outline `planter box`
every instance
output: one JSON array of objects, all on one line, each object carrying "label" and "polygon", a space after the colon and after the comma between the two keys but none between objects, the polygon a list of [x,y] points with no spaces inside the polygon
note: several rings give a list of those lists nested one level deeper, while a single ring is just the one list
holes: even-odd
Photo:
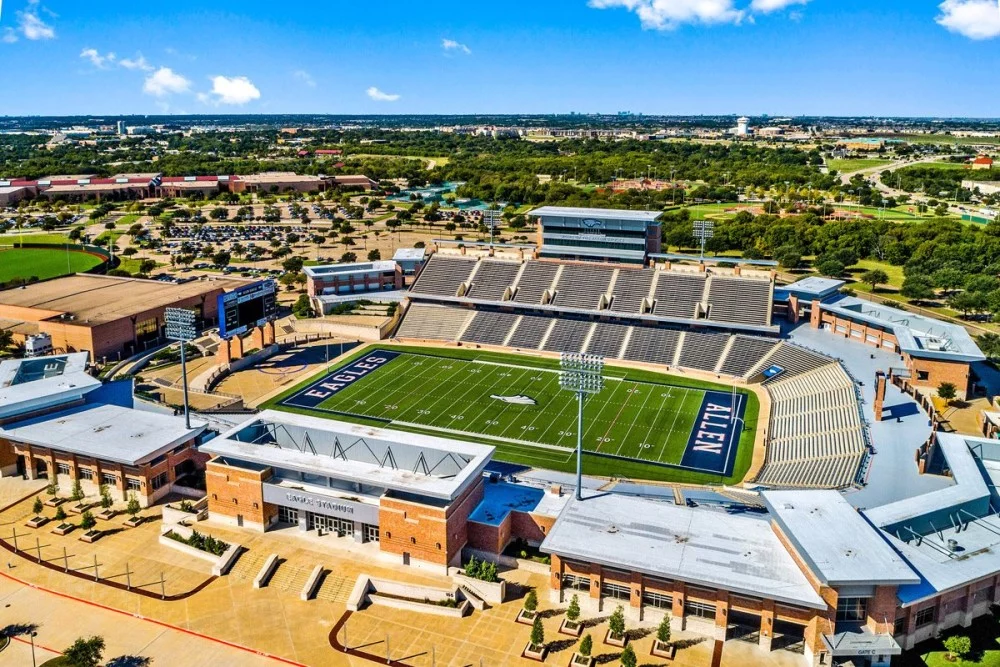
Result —
[{"label": "planter box", "polygon": [[143,523],[145,519],[141,515],[137,515],[136,517],[130,518],[123,523],[127,527],[133,528],[137,527]]},{"label": "planter box", "polygon": [[30,528],[38,528],[44,525],[49,522],[50,518],[43,516],[36,516],[31,519],[27,521],[25,525]]},{"label": "planter box", "polygon": [[62,536],[67,534],[73,531],[77,527],[73,524],[65,523],[61,523],[55,528],[51,532],[54,534]]},{"label": "planter box", "polygon": [[43,504],[48,507],[57,507],[67,501],[65,499],[54,496],[47,499]]},{"label": "planter box", "polygon": [[502,580],[497,582],[487,582],[469,577],[460,571],[453,573],[452,578],[455,583],[470,590],[485,602],[494,605],[498,605],[503,603],[506,596],[506,582]]},{"label": "planter box", "polygon": [[522,657],[527,659],[544,662],[547,652],[547,648],[543,646],[539,650],[534,650],[530,642],[526,646],[522,653]]},{"label": "planter box", "polygon": [[568,667],[592,667],[595,663],[594,657],[590,656],[585,657],[580,655],[579,653],[574,653],[571,658]]},{"label": "planter box", "polygon": [[609,629],[604,638],[604,644],[606,645],[613,646],[619,648],[623,648],[627,645],[628,641],[628,637],[627,633],[619,638],[613,638]]},{"label": "planter box", "polygon": [[564,619],[561,624],[559,629],[559,633],[565,635],[580,638],[583,628],[583,623],[578,620],[574,622],[567,619]]},{"label": "planter box", "polygon": [[521,624],[530,626],[533,625],[535,617],[538,612],[529,612],[523,609],[518,612],[515,622]]},{"label": "planter box", "polygon": [[79,540],[85,542],[89,543],[93,543],[101,537],[103,533],[98,530],[89,530],[80,536]]},{"label": "planter box", "polygon": [[388,606],[392,608],[455,618],[462,618],[470,612],[471,606],[467,600],[463,600],[455,607],[448,607],[436,604],[385,596],[377,593],[368,593],[368,599],[372,605]]},{"label": "planter box", "polygon": [[676,652],[676,647],[672,642],[664,644],[658,640],[654,640],[652,646],[650,655],[660,658],[670,660],[674,659]]},{"label": "planter box", "polygon": [[89,504],[79,503],[81,504],[74,505],[69,508],[70,513],[79,515],[84,513],[90,506]]},{"label": "planter box", "polygon": [[103,510],[96,515],[97,518],[101,520],[108,521],[112,520],[117,513],[112,509],[106,509],[108,510]]}]

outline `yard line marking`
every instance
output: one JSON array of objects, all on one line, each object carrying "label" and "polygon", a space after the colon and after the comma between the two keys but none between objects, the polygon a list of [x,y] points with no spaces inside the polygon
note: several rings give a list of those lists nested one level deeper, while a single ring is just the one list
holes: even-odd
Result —
[{"label": "yard line marking", "polygon": [[[652,423],[647,430],[644,440],[644,443],[649,443],[650,437],[659,422],[660,415],[667,402],[671,397],[669,388],[665,396],[661,399],[660,404]],[[659,459],[653,459],[658,462],[664,462]],[[641,460],[649,460],[644,457]],[[651,442],[650,445],[652,447]]]},{"label": "yard line marking", "polygon": [[[516,439],[477,433],[476,436],[526,446],[533,448],[538,448],[555,451],[572,453],[574,451],[565,447]],[[452,429],[424,424],[399,421],[394,421],[390,423],[406,427],[418,429],[431,430],[460,435],[469,435],[468,432]]]},{"label": "yard line marking", "polygon": [[673,430],[679,416],[682,413],[684,405],[690,392],[685,391],[677,410],[674,419],[668,432],[661,446],[660,453],[657,458],[658,461],[663,461],[663,452],[670,440],[670,436],[673,434]]},{"label": "yard line marking", "polygon": [[[612,391],[608,398],[604,403],[592,422],[590,427],[585,430],[584,435],[585,440],[595,426],[599,426],[601,422],[600,415],[603,414],[605,408],[612,404],[612,400],[621,388],[628,386],[624,383],[622,383]],[[617,417],[617,415],[611,420],[609,428],[602,438],[606,438]],[[618,412],[619,416],[628,401],[622,401]],[[599,452],[603,443],[599,441],[595,450]]]},{"label": "yard line marking", "polygon": [[[482,415],[495,405],[491,403],[486,403],[482,410],[480,410],[472,420],[472,423],[477,423]],[[499,383],[499,379],[498,382],[494,383],[487,391],[485,395],[488,396],[492,389]],[[522,373],[522,375],[515,380],[519,383],[526,373]],[[504,402],[503,407],[505,409],[511,405]],[[501,413],[502,415],[503,410],[502,408]]]},{"label": "yard line marking", "polygon": [[[621,443],[616,451],[616,456],[620,455],[621,449],[634,427],[635,427],[636,421],[640,420],[646,405],[653,392],[653,388],[649,386],[649,390],[645,399],[636,414],[623,438]],[[639,458],[637,456],[628,458]]]},{"label": "yard line marking", "polygon": [[[474,397],[470,399],[467,398],[459,399],[462,403],[470,403],[475,407],[477,400],[487,404],[488,397],[493,388],[500,384],[505,380],[509,380],[509,374],[499,373],[494,373],[486,374],[486,379],[493,379],[493,382],[484,391],[476,393]],[[481,380],[474,383],[466,389],[466,395],[470,394],[475,387],[479,387],[484,382]],[[486,404],[479,412],[474,420],[469,420],[468,423],[474,423],[482,413],[489,409],[492,405]],[[464,422],[467,415],[465,413],[466,407],[464,407],[459,412]],[[513,381],[514,382],[520,381],[520,377]],[[454,418],[447,425],[449,428]]]}]

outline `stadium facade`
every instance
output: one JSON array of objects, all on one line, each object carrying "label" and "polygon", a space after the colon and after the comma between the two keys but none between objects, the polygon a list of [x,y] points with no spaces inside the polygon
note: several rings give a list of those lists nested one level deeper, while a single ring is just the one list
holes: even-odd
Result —
[{"label": "stadium facade", "polygon": [[540,256],[549,258],[633,264],[644,264],[651,253],[659,253],[662,247],[659,211],[637,211],[549,206],[545,206],[530,211],[529,215],[539,217],[538,240]]}]

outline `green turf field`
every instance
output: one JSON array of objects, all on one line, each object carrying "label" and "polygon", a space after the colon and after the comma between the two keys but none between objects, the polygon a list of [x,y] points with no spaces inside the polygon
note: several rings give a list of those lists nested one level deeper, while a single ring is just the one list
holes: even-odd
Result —
[{"label": "green turf field", "polygon": [[8,249],[0,248],[0,282],[5,282],[18,278],[36,277],[40,279],[46,279],[73,273],[89,271],[103,262],[99,257],[82,252],[57,249],[35,249],[31,248],[19,249]]},{"label": "green turf field", "polygon": [[[497,446],[496,459],[530,466],[570,471],[575,465],[577,402],[574,394],[560,390],[557,360],[465,350],[416,348],[380,344],[376,349],[403,352],[382,369],[354,382],[312,408],[283,405],[287,398],[291,402],[325,373],[307,380],[267,403],[264,407],[484,442]],[[748,408],[732,475],[728,478],[679,467],[707,390],[731,394],[732,388],[649,372],[607,367],[605,391],[588,399],[585,406],[584,449],[599,455],[585,457],[585,469],[591,474],[695,483],[740,481],[750,465],[758,410],[756,395],[740,393]],[[530,396],[537,404],[517,404],[496,397]],[[372,350],[365,350],[347,359],[342,368]]]}]

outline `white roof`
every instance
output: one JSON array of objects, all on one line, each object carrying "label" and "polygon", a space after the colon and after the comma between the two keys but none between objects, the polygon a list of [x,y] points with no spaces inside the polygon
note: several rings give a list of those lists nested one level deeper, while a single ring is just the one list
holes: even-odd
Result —
[{"label": "white roof", "polygon": [[799,491],[766,491],[761,495],[777,524],[812,570],[824,583],[831,586],[918,583],[919,578],[854,508],[836,491],[803,490]]},{"label": "white roof", "polygon": [[426,248],[401,248],[396,250],[393,256],[393,261],[422,261],[426,255]]},{"label": "white roof", "polygon": [[661,215],[661,211],[652,211],[617,209],[609,209],[574,207],[544,206],[529,211],[528,215],[537,216],[545,216],[575,218],[605,218],[621,220],[629,220],[654,221]]},{"label": "white roof", "polygon": [[0,419],[7,419],[79,400],[83,395],[100,387],[102,382],[85,372],[89,352],[0,362]]},{"label": "white roof", "polygon": [[766,516],[746,514],[739,515],[634,497],[606,493],[579,501],[573,500],[568,503],[541,546],[542,551],[590,563],[663,577],[816,609],[826,609],[826,605],[775,534]]},{"label": "white roof", "polygon": [[93,404],[80,406],[48,415],[18,422],[0,427],[0,436],[13,441],[129,465],[139,465],[198,436],[207,427],[203,424],[193,424],[192,430],[185,427],[183,418],[104,404]]},{"label": "white roof", "polygon": [[201,446],[201,450],[226,458],[285,468],[448,501],[455,499],[483,470],[493,455],[494,447],[445,438],[373,427],[271,410],[266,410]]}]

